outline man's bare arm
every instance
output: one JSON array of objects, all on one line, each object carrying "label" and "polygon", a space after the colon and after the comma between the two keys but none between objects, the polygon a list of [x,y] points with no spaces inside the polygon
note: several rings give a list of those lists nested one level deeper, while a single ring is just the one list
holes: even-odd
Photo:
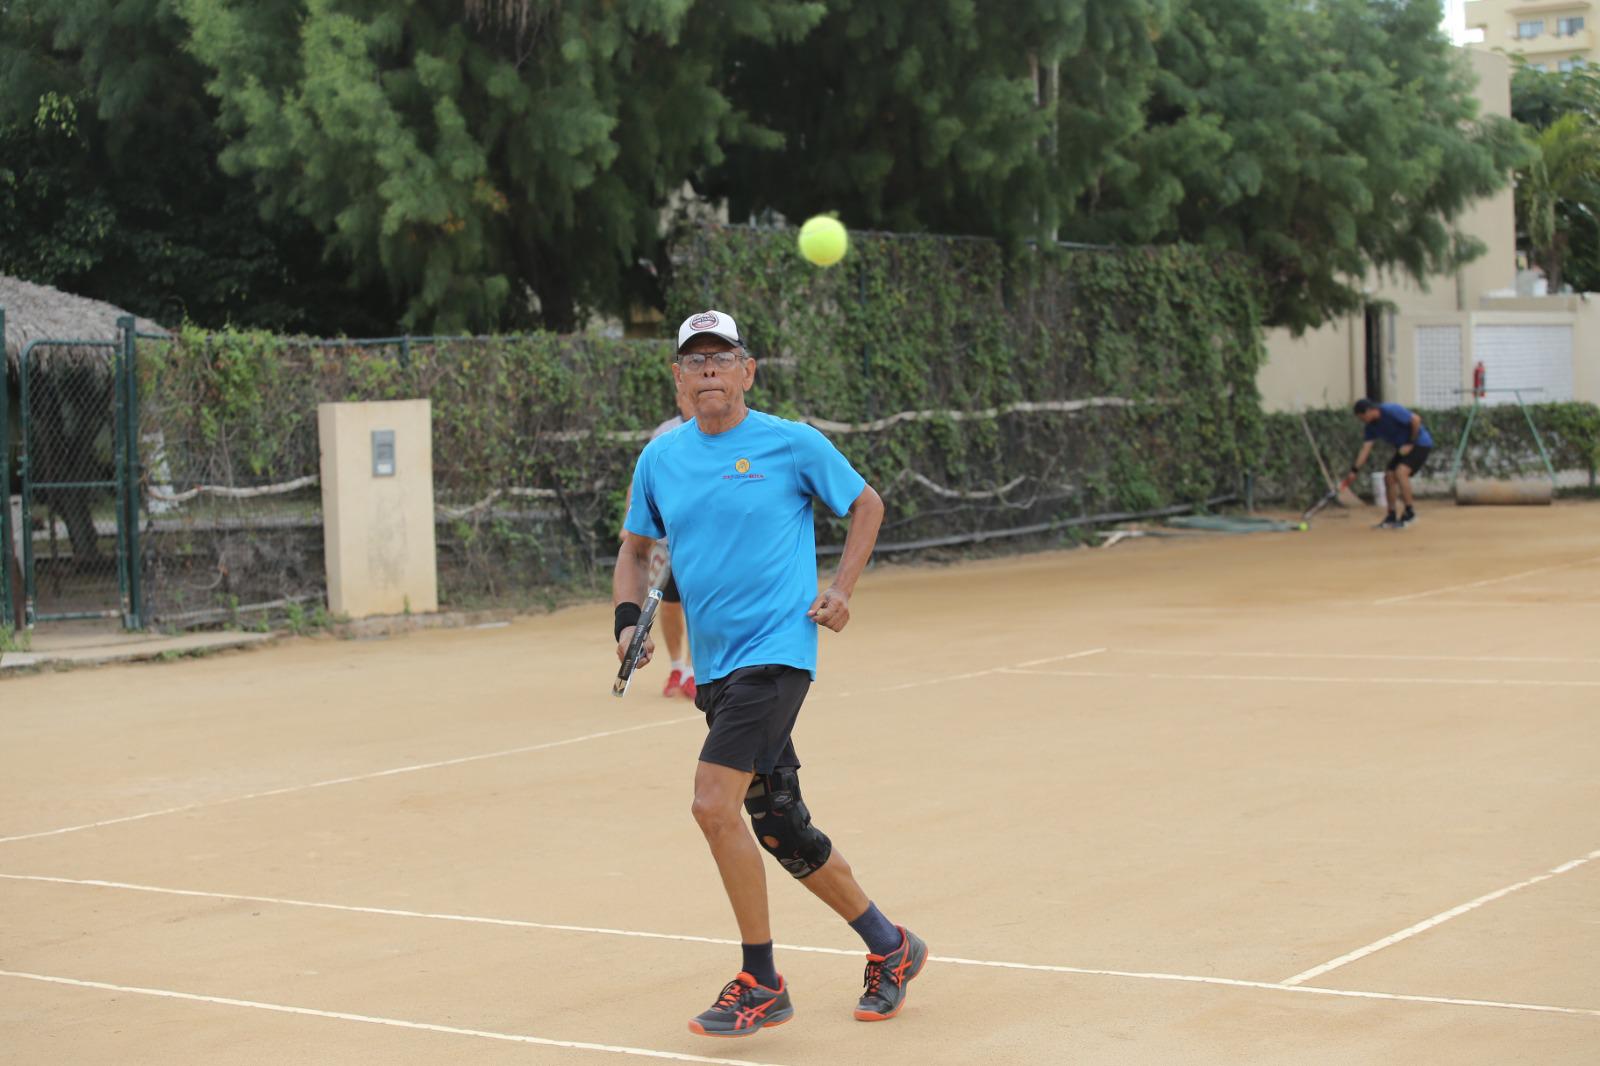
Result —
[{"label": "man's bare arm", "polygon": [[843,629],[850,619],[849,601],[858,580],[873,552],[885,510],[881,496],[867,484],[848,510],[850,522],[839,565],[829,586],[819,594],[808,612],[808,617],[836,632]]},{"label": "man's bare arm", "polygon": [[[613,607],[625,603],[642,604],[648,592],[649,557],[654,540],[628,531],[620,548],[613,576]],[[625,657],[634,627],[626,626],[619,636],[617,650],[619,662]],[[647,664],[653,651],[653,640],[647,639],[636,668]]]}]

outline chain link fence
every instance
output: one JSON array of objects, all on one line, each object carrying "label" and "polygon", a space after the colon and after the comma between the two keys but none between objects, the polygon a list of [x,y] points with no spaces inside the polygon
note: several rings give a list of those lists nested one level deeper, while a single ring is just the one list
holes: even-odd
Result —
[{"label": "chain link fence", "polygon": [[[671,389],[661,344],[533,335],[480,338],[397,338],[355,341],[191,332],[141,350],[144,487],[143,568],[150,619],[165,626],[252,621],[321,606],[325,589],[317,416],[319,403],[425,398],[432,402],[435,515],[441,602],[456,607],[537,603],[602,586],[620,527],[622,496],[646,422],[671,405]],[[629,419],[629,407],[650,413]]]},{"label": "chain link fence", "polygon": [[114,343],[40,341],[30,345],[21,356],[20,435],[23,480],[19,529],[29,621],[91,617],[122,617],[126,607],[126,559],[118,515],[124,501],[122,411],[124,402],[119,386],[119,347]]},{"label": "chain link fence", "polygon": [[[792,231],[701,230],[681,245],[664,328],[709,304],[738,317],[759,364],[752,406],[811,423],[832,438],[886,498],[881,551],[965,550],[989,541],[1044,537],[1129,515],[1169,513],[1217,502],[1235,492],[1260,417],[1253,382],[1261,344],[1251,293],[1235,266],[1193,249],[1127,253],[1080,249],[1042,255],[1024,270],[987,241],[857,235],[845,264],[820,272],[794,255]],[[654,426],[674,413],[670,342],[539,335],[465,338],[294,339],[259,334],[187,331],[169,340],[141,342],[142,563],[148,619],[162,625],[253,622],[322,605],[324,581],[316,412],[319,403],[424,398],[432,402],[439,587],[443,605],[530,605],[607,588],[633,463]],[[843,543],[844,523],[822,513],[817,538],[824,555]]]}]

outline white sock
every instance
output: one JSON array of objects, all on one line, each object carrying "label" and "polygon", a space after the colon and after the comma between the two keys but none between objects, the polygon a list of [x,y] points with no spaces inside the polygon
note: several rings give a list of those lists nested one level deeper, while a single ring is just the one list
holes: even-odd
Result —
[{"label": "white sock", "polygon": [[688,674],[692,674],[692,670],[684,660],[676,659],[671,661],[671,670],[678,671]]}]

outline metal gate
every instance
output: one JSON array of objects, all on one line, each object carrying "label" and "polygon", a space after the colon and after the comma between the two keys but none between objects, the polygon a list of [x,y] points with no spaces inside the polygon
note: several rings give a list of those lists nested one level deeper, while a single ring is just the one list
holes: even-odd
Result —
[{"label": "metal gate", "polygon": [[119,341],[34,340],[23,349],[20,360],[20,446],[21,498],[20,527],[10,531],[21,543],[24,620],[29,627],[40,621],[118,617],[128,629],[141,626],[138,529],[137,393],[134,374],[135,342],[133,318],[119,319]]}]

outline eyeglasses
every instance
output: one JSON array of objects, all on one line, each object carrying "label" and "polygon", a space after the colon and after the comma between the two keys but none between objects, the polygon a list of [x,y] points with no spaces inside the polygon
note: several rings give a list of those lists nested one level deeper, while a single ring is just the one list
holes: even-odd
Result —
[{"label": "eyeglasses", "polygon": [[743,353],[738,350],[725,350],[712,353],[695,352],[678,355],[678,363],[685,371],[696,372],[702,370],[708,359],[717,370],[726,370],[732,367],[737,359],[741,358]]}]

